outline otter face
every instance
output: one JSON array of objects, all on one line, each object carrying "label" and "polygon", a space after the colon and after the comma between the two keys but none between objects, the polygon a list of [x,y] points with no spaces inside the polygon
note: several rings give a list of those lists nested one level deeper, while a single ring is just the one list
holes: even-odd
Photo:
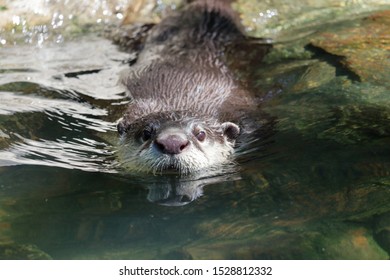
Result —
[{"label": "otter face", "polygon": [[122,166],[128,170],[144,171],[153,173],[176,172],[183,174],[189,174],[207,168],[220,165],[229,162],[235,140],[239,134],[240,129],[235,123],[227,122],[219,125],[214,123],[211,125],[195,119],[188,119],[172,120],[172,118],[166,119],[162,119],[160,115],[159,117],[144,118],[130,124],[123,120],[118,124],[118,131],[121,136],[121,141],[118,153]]}]

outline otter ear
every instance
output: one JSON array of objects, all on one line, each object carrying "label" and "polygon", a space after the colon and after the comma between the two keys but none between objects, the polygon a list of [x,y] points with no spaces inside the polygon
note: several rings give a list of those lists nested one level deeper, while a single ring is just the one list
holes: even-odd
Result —
[{"label": "otter ear", "polygon": [[119,134],[119,135],[123,135],[126,131],[126,127],[125,122],[122,118],[118,123],[117,126],[117,130]]},{"label": "otter ear", "polygon": [[240,132],[240,130],[239,126],[231,122],[226,122],[221,125],[223,135],[224,135],[230,140],[235,140],[238,136]]}]

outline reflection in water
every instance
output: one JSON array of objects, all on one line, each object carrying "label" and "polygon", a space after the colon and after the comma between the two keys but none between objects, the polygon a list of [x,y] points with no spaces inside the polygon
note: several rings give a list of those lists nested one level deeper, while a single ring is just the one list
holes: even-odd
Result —
[{"label": "reflection in water", "polygon": [[235,166],[226,167],[222,169],[213,171],[209,170],[201,174],[194,174],[185,176],[180,178],[174,175],[168,176],[168,175],[156,177],[153,181],[149,179],[145,182],[148,190],[148,194],[147,199],[151,202],[166,206],[183,206],[197,199],[203,195],[203,187],[205,186],[223,182],[236,180],[240,179]]}]

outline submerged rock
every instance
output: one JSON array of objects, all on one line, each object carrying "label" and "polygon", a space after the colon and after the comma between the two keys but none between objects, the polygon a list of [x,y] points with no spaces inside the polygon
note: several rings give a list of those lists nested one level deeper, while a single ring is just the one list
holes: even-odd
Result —
[{"label": "submerged rock", "polygon": [[380,248],[373,238],[370,231],[362,227],[352,225],[340,224],[333,225],[324,223],[312,225],[306,228],[296,228],[274,229],[262,234],[257,234],[250,238],[234,238],[226,236],[217,240],[207,240],[194,243],[184,247],[184,251],[194,259],[365,259],[386,260],[390,256],[381,248]]},{"label": "submerged rock", "polygon": [[48,254],[40,250],[37,246],[33,245],[10,244],[0,244],[0,259],[5,260],[50,260],[51,258]]},{"label": "submerged rock", "polygon": [[381,215],[376,216],[375,221],[375,226],[374,228],[375,232],[374,236],[379,245],[390,254],[390,212],[388,212]]},{"label": "submerged rock", "polygon": [[[175,9],[183,4],[184,0],[162,0],[158,1],[150,0],[116,0],[96,1],[88,0],[76,1],[56,0],[50,1],[38,0],[34,1],[22,0],[15,1],[9,0],[1,0],[0,5],[0,45],[10,45],[23,42],[40,46],[46,41],[60,43],[66,38],[93,30],[101,30],[102,26],[121,22],[125,24],[142,23],[156,23],[168,12]],[[313,27],[320,28],[323,24],[351,17],[364,13],[382,10],[390,7],[387,0],[352,1],[346,0],[314,0],[296,1],[274,0],[261,1],[257,0],[236,0],[234,4],[235,9],[240,13],[243,25],[250,34],[257,37],[267,37],[278,38],[282,40],[293,39],[312,33]]]},{"label": "submerged rock", "polygon": [[295,39],[298,37],[305,36],[323,28],[324,25],[347,19],[355,18],[362,14],[390,8],[389,0],[357,0],[353,1],[343,0],[306,0],[302,1],[270,0],[237,0],[235,4],[236,9],[240,12],[242,21],[248,32],[252,35],[258,37],[267,37],[278,38],[278,40]]},{"label": "submerged rock", "polygon": [[390,11],[384,11],[372,15],[364,19],[354,26],[345,27],[335,32],[334,30],[322,33],[318,36],[311,40],[313,45],[322,49],[331,54],[342,57],[341,62],[343,65],[352,71],[359,77],[361,81],[384,85],[390,87],[390,62],[389,58],[390,44],[390,34],[389,30],[390,20]]},{"label": "submerged rock", "polygon": [[378,139],[385,138],[390,136],[390,110],[386,107],[375,105],[348,105],[337,107],[333,109],[333,126],[318,135],[323,138],[332,138],[339,142],[346,143],[358,143],[371,141],[374,138]]},{"label": "submerged rock", "polygon": [[157,21],[163,11],[171,9],[176,5],[177,0],[165,0],[161,1],[145,0],[114,0],[98,1],[86,0],[78,1],[56,0],[52,1],[38,0],[34,1],[24,0],[13,1],[9,0],[0,0],[0,45],[9,45],[25,43],[33,45],[42,46],[46,42],[62,43],[64,40],[87,33],[100,31],[107,26],[112,24],[117,25],[121,22],[142,22]]}]

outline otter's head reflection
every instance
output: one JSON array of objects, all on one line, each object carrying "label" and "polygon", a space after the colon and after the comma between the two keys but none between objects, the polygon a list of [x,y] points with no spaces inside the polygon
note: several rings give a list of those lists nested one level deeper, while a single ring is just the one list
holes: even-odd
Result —
[{"label": "otter's head reflection", "polygon": [[160,177],[156,177],[154,182],[149,181],[146,186],[148,190],[147,198],[150,202],[165,206],[183,206],[189,204],[203,195],[203,190],[204,186],[226,181],[236,180],[240,178],[234,167],[230,167],[228,172],[216,172],[210,171],[199,174],[194,174],[190,176],[185,176],[165,175]]},{"label": "otter's head reflection", "polygon": [[198,184],[200,183],[195,181],[185,182],[176,182],[172,181],[174,182],[163,184],[156,184],[148,186],[149,192],[147,198],[150,202],[157,203],[161,205],[168,206],[182,206],[187,204],[195,200],[203,195],[203,184]]}]

